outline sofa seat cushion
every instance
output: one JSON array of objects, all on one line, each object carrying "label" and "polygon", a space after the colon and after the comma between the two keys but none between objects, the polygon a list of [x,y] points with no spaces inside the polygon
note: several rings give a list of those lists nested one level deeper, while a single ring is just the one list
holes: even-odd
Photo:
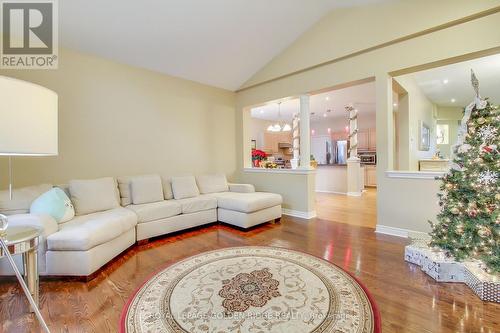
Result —
[{"label": "sofa seat cushion", "polygon": [[217,208],[217,199],[210,195],[200,195],[196,197],[177,200],[174,200],[181,205],[182,209],[182,213],[185,214],[193,213]]},{"label": "sofa seat cushion", "polygon": [[244,193],[225,192],[223,193],[215,193],[211,195],[217,198],[218,206],[220,208],[246,213],[250,213],[283,204],[281,195],[277,194],[264,192]]},{"label": "sofa seat cushion", "polygon": [[47,237],[47,246],[49,250],[56,251],[86,251],[94,247],[108,242],[134,228],[137,223],[137,216],[132,211],[125,208],[120,207],[111,210],[78,216],[68,222],[59,225],[59,231]]},{"label": "sofa seat cushion", "polygon": [[172,200],[166,200],[162,201],[137,205],[130,205],[126,208],[130,209],[136,213],[138,218],[138,223],[143,223],[170,217],[181,214],[181,204],[178,203]]}]

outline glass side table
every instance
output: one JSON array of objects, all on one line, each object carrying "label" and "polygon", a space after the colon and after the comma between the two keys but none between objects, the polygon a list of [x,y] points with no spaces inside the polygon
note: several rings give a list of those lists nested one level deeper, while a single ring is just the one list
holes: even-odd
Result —
[{"label": "glass side table", "polygon": [[[9,226],[6,230],[4,235],[1,235],[10,254],[14,255],[21,254],[23,258],[24,272],[24,279],[29,290],[29,291],[38,307],[39,301],[39,280],[37,256],[37,252],[39,237],[42,231],[40,228],[29,226]],[[0,247],[0,258],[6,255],[3,247]],[[31,309],[32,312],[36,310]]]}]

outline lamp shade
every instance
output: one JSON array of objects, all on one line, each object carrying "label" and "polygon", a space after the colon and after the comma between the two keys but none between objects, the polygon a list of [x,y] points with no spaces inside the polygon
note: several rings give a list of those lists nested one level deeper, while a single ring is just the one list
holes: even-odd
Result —
[{"label": "lamp shade", "polygon": [[0,155],[17,156],[49,156],[58,154],[58,97],[56,93],[44,87],[32,83],[3,76],[0,76]]}]

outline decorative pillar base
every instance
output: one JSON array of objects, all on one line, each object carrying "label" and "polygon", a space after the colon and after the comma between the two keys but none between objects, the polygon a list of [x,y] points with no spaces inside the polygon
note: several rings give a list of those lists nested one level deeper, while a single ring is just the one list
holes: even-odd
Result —
[{"label": "decorative pillar base", "polygon": [[362,196],[364,184],[362,182],[361,172],[360,159],[357,157],[350,157],[347,161],[347,196]]}]

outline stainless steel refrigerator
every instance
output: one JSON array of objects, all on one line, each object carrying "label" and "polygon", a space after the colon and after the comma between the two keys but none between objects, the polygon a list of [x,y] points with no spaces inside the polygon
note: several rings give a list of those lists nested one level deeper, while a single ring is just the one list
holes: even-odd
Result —
[{"label": "stainless steel refrigerator", "polygon": [[348,145],[348,141],[344,140],[340,140],[342,141],[335,141],[335,164],[347,164]]}]

